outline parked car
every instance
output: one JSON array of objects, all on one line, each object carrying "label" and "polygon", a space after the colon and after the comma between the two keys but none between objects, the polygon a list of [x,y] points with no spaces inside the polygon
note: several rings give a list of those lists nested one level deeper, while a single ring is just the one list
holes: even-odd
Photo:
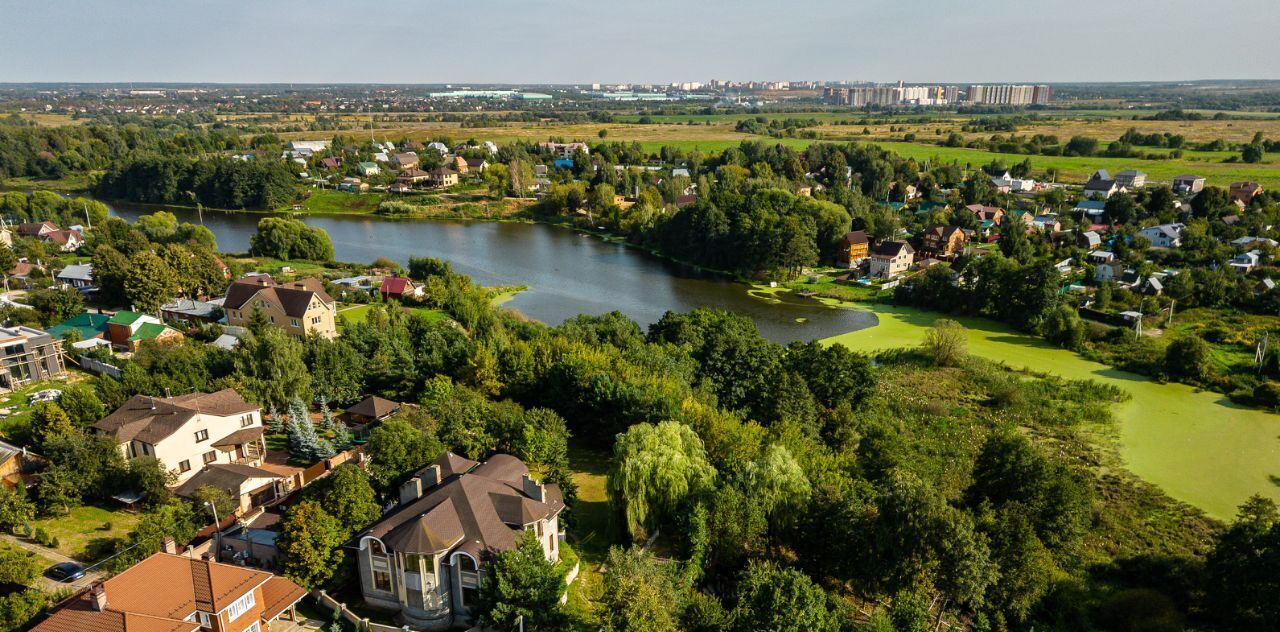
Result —
[{"label": "parked car", "polygon": [[54,565],[47,570],[45,575],[51,579],[64,583],[70,583],[82,578],[86,575],[84,567],[77,563],[73,562],[62,562]]}]

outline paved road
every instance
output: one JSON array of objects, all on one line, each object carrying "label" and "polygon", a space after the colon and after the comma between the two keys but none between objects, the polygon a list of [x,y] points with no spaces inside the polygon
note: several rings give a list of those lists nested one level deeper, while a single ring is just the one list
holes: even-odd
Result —
[{"label": "paved road", "polygon": [[[11,544],[31,552],[44,559],[48,562],[47,567],[57,563],[77,561],[54,550],[40,545],[22,540],[9,534],[0,534],[0,539]],[[39,579],[38,587],[47,591],[54,591],[67,588],[79,589],[87,586],[102,575],[97,572],[90,572],[84,577],[72,583],[65,583],[57,582],[42,575]]]}]

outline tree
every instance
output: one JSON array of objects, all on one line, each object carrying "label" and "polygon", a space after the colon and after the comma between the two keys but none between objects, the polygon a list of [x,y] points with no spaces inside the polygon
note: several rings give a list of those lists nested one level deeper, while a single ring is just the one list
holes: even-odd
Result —
[{"label": "tree", "polygon": [[238,508],[237,503],[226,490],[208,485],[197,487],[191,495],[192,502],[197,512],[204,513],[209,505],[213,507],[220,520],[230,515]]},{"label": "tree", "polygon": [[560,630],[564,618],[559,601],[566,587],[564,573],[548,560],[541,544],[533,531],[526,530],[515,546],[491,558],[479,592],[479,598],[474,613],[482,626],[512,630],[522,619],[526,630]]},{"label": "tree", "polygon": [[105,407],[94,388],[87,383],[83,382],[65,386],[58,401],[59,406],[64,410],[76,426],[83,427],[91,424],[102,418],[106,413]]},{"label": "tree", "polygon": [[1214,373],[1214,368],[1211,348],[1203,339],[1195,335],[1187,335],[1172,342],[1166,349],[1164,360],[1164,369],[1169,375],[1188,379],[1199,382],[1207,380]]},{"label": "tree", "polygon": [[34,554],[6,542],[0,542],[0,585],[9,584],[26,585],[32,583],[39,574],[41,569],[40,561]]},{"label": "tree", "polygon": [[1212,614],[1226,630],[1264,630],[1280,628],[1280,602],[1274,598],[1280,588],[1280,576],[1275,571],[1280,565],[1280,514],[1274,501],[1254,495],[1242,505],[1233,524],[1219,535],[1205,562],[1206,611]]},{"label": "tree", "polygon": [[11,249],[12,248],[0,248],[0,273],[4,278],[4,290],[8,292],[8,276],[10,271],[15,267],[18,262],[18,255]]},{"label": "tree", "polygon": [[36,511],[36,507],[27,497],[25,486],[19,485],[11,489],[5,485],[0,485],[0,530],[8,532],[18,526],[25,524],[34,518]]},{"label": "tree", "polygon": [[257,256],[267,256],[284,260],[299,259],[318,261],[331,261],[333,257],[333,247],[330,238],[323,229],[310,227],[300,220],[289,218],[266,217],[259,221],[257,230],[250,240],[250,254]]},{"label": "tree", "polygon": [[27,301],[40,315],[42,323],[46,326],[56,325],[84,311],[83,298],[79,291],[71,288],[44,288],[30,291],[27,295]]},{"label": "tree", "polygon": [[968,356],[967,347],[967,330],[956,321],[948,319],[938,319],[926,333],[922,346],[923,351],[933,361],[936,366],[946,367],[957,366],[963,363]]},{"label": "tree", "polygon": [[235,358],[236,373],[243,383],[245,393],[254,401],[265,406],[286,407],[295,398],[309,399],[311,378],[304,361],[303,346],[278,328],[266,327],[257,332],[251,330],[243,337]]},{"label": "tree", "polygon": [[753,560],[747,567],[740,579],[736,594],[736,605],[733,610],[733,630],[740,632],[753,632],[759,630],[769,630],[775,632],[834,632],[840,629],[840,620],[829,610],[827,594],[805,574],[795,569],[778,567],[774,562]]},{"label": "tree", "polygon": [[657,563],[652,553],[634,547],[627,550],[612,546],[609,552],[606,564],[609,572],[604,575],[602,593],[599,600],[602,611],[603,627],[608,632],[675,632],[682,629],[671,604],[678,603],[678,590],[670,571]]},{"label": "tree", "polygon": [[1243,162],[1248,163],[1257,163],[1262,161],[1265,155],[1263,143],[1259,142],[1253,142],[1244,146],[1241,155]]},{"label": "tree", "polygon": [[717,473],[707,460],[702,441],[690,427],[673,421],[663,421],[656,425],[637,423],[617,438],[614,448],[614,469],[609,473],[608,488],[611,502],[622,512],[629,533],[634,536],[654,527],[672,511],[686,500],[709,491]]},{"label": "tree", "polygon": [[173,498],[164,503],[154,506],[142,514],[137,525],[126,540],[120,544],[117,556],[111,559],[108,565],[111,572],[118,572],[127,568],[161,550],[165,538],[172,538],[174,542],[181,544],[192,540],[203,521],[198,518],[191,504],[185,500]]},{"label": "tree", "polygon": [[1076,310],[1069,305],[1062,304],[1050,312],[1042,327],[1046,340],[1067,349],[1078,350],[1082,347],[1086,332],[1086,327]]},{"label": "tree", "polygon": [[371,460],[370,471],[372,477],[384,487],[390,487],[404,476],[433,460],[445,451],[442,444],[434,437],[427,434],[405,419],[394,417],[376,426],[371,433],[365,449]]},{"label": "tree", "polygon": [[306,489],[306,497],[317,502],[331,515],[335,518],[347,536],[376,521],[381,514],[381,508],[377,501],[375,492],[365,471],[351,464],[344,464]]},{"label": "tree", "polygon": [[277,547],[283,558],[281,569],[284,575],[308,589],[318,588],[331,577],[342,555],[339,548],[345,539],[342,525],[317,502],[310,500],[303,500],[289,509],[282,523],[277,540]]},{"label": "tree", "polygon": [[141,251],[129,258],[129,262],[124,274],[123,289],[126,297],[136,309],[149,314],[158,315],[162,306],[176,295],[180,287],[178,276],[171,266],[158,256],[148,251]]},{"label": "tree", "polygon": [[36,443],[43,446],[57,438],[71,436],[75,431],[75,427],[70,417],[58,404],[48,401],[36,403],[31,420],[31,434]]}]

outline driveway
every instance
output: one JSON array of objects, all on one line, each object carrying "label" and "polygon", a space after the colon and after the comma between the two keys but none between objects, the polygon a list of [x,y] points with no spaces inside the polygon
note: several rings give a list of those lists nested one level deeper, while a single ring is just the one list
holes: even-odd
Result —
[{"label": "driveway", "polygon": [[[43,565],[42,572],[53,564],[65,562],[79,562],[56,551],[40,545],[22,540],[9,534],[0,534],[0,539],[8,543],[31,552],[44,559],[47,563]],[[100,572],[90,571],[82,578],[72,583],[64,583],[55,581],[43,575],[39,577],[37,587],[47,591],[54,591],[68,588],[77,589],[85,587],[102,576]]]}]

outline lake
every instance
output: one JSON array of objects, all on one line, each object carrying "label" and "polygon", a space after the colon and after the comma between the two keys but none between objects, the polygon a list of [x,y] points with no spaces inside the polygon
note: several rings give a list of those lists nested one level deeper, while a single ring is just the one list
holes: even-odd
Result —
[{"label": "lake", "polygon": [[[407,266],[410,257],[431,256],[449,261],[455,270],[484,285],[524,285],[530,288],[503,305],[544,323],[555,324],[582,313],[597,314],[618,310],[646,328],[668,311],[686,311],[701,307],[714,307],[746,315],[754,320],[763,336],[778,342],[821,339],[876,325],[877,319],[871,312],[828,307],[819,302],[782,293],[773,301],[749,295],[749,286],[661,259],[644,252],[560,227],[540,224],[439,221],[400,221],[366,217],[308,216],[299,219],[329,233],[338,261],[367,263],[384,256]],[[202,223],[216,234],[220,251],[246,252],[261,215],[205,211]],[[116,204],[112,213],[129,221],[161,208]],[[181,221],[198,222],[195,211],[169,208]]]}]

